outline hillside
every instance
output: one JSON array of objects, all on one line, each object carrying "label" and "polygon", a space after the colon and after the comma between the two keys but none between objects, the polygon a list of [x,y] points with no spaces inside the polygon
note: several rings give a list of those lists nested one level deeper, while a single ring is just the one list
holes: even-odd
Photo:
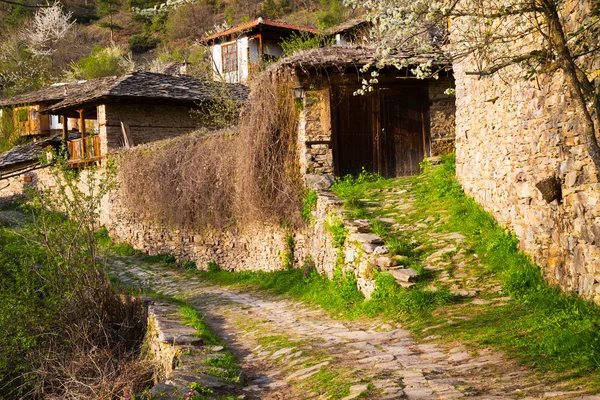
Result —
[{"label": "hillside", "polygon": [[37,0],[22,0],[22,2],[0,2],[0,88],[4,97],[26,92],[55,82],[77,79],[89,79],[102,76],[117,75],[131,70],[148,69],[157,70],[170,62],[187,60],[191,65],[192,74],[201,75],[211,66],[205,56],[205,49],[194,43],[209,32],[262,16],[294,24],[325,28],[351,17],[355,11],[343,7],[342,0],[189,0],[170,0],[163,3],[159,0],[67,0],[61,3],[60,13],[51,13],[52,8],[40,7]]}]

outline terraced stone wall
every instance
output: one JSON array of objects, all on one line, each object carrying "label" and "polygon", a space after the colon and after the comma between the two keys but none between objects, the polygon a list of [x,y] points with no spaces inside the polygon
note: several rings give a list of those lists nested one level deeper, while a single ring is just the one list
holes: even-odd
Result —
[{"label": "terraced stone wall", "polygon": [[[454,65],[454,74],[456,81],[456,137],[457,175],[465,191],[494,215],[501,224],[516,234],[522,248],[540,265],[547,280],[558,285],[566,291],[572,291],[600,303],[600,185],[597,171],[585,148],[579,131],[580,117],[572,106],[569,92],[563,77],[558,72],[552,76],[540,76],[534,82],[521,79],[526,72],[515,67],[489,77],[479,77],[465,74],[476,69],[468,60]],[[536,185],[546,179],[555,179],[556,185],[562,192],[562,198],[547,202]]]}]

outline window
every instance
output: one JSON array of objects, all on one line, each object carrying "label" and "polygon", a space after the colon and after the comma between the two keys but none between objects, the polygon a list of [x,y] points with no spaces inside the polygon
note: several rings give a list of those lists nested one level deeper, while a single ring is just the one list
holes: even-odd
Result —
[{"label": "window", "polygon": [[233,71],[238,71],[237,52],[237,43],[233,43],[221,46],[222,58],[222,63],[223,73],[231,72]]}]

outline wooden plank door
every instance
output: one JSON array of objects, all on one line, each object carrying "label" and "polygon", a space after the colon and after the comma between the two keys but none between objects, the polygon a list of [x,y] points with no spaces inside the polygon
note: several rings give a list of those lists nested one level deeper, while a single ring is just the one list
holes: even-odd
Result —
[{"label": "wooden plank door", "polygon": [[428,143],[428,132],[425,119],[425,106],[426,96],[421,88],[417,87],[391,89],[379,92],[380,98],[382,137],[382,157],[378,160],[383,175],[388,177],[399,176],[411,176],[420,172],[419,164],[426,154]]},{"label": "wooden plank door", "polygon": [[350,174],[356,176],[364,169],[375,173],[373,135],[373,115],[372,96],[368,95],[360,96],[354,96],[351,89],[339,88],[336,94],[333,106],[335,110],[335,132],[336,136],[334,152],[337,168],[337,176],[344,176]]}]

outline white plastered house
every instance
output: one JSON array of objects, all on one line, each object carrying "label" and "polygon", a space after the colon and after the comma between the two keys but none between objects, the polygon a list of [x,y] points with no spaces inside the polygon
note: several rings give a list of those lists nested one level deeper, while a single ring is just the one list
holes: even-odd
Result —
[{"label": "white plastered house", "polygon": [[316,34],[317,30],[312,28],[297,26],[262,18],[254,20],[205,37],[200,42],[209,46],[212,59],[214,79],[231,83],[246,83],[248,79],[253,73],[261,70],[265,61],[270,61],[283,56],[281,42],[293,35]]}]

